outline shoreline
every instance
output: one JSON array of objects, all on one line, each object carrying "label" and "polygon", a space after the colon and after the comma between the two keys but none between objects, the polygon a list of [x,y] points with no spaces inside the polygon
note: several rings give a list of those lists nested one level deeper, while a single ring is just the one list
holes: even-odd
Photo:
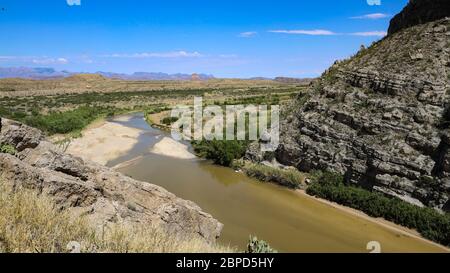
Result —
[{"label": "shoreline", "polygon": [[450,248],[430,240],[424,237],[417,231],[397,224],[393,222],[386,220],[383,218],[376,218],[368,215],[362,211],[349,207],[341,205],[337,203],[324,199],[313,196],[307,194],[305,190],[294,190],[297,194],[316,201],[351,215],[355,216],[376,224],[393,231],[398,232],[402,234],[422,241],[440,248],[445,251],[450,253]]},{"label": "shoreline", "polygon": [[127,153],[138,143],[138,139],[142,132],[141,130],[129,127],[103,119],[91,124],[84,129],[81,137],[72,139],[68,145],[66,152],[73,155],[81,157],[81,158],[93,161],[102,165],[106,165],[109,161],[119,157]]},{"label": "shoreline", "polygon": [[[71,144],[67,152],[80,157],[105,165],[109,160],[113,160],[121,155],[123,155],[130,151],[137,142],[137,138],[144,131],[137,129],[128,127],[108,121],[104,119],[92,123],[82,131],[83,136],[72,141],[76,142],[75,147],[70,148]],[[307,194],[305,190],[292,190],[297,194],[324,204],[340,211],[360,218],[406,236],[414,238],[435,246],[446,252],[450,252],[450,248],[427,239],[422,236],[416,231],[399,225],[381,218],[372,217],[361,211],[348,207],[340,205],[331,201],[315,197]],[[165,141],[160,148],[166,149],[175,151],[172,156],[176,158],[178,153],[183,155],[185,151],[178,150],[183,144],[173,141]],[[110,168],[115,170],[131,164],[144,156],[141,155],[116,165]],[[191,153],[193,157],[185,158],[182,155],[181,159],[189,160],[197,157]],[[108,136],[104,134],[109,131],[111,134]],[[165,155],[161,150],[158,154]],[[149,147],[150,153],[154,147]]]}]

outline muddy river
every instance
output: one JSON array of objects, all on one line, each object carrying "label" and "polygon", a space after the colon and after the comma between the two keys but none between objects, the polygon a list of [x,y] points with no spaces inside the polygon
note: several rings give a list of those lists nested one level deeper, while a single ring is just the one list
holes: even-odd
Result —
[{"label": "muddy river", "polygon": [[109,166],[118,166],[117,170],[136,179],[159,185],[180,197],[193,201],[225,225],[220,239],[222,243],[232,245],[244,249],[250,235],[254,235],[269,242],[271,246],[281,252],[368,252],[367,244],[373,241],[380,242],[382,252],[430,252],[443,251],[440,247],[404,233],[376,223],[321,202],[299,193],[273,184],[259,182],[231,169],[213,165],[209,162],[201,159],[185,160],[154,154],[148,151],[148,147],[154,145],[169,134],[151,127],[145,121],[142,114],[132,114],[128,119],[110,120],[126,126],[142,130],[139,141],[129,153],[108,163]]}]

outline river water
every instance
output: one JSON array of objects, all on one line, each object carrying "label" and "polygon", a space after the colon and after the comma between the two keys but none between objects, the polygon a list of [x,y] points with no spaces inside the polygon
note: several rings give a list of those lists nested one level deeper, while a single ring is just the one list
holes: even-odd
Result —
[{"label": "river water", "polygon": [[269,242],[271,246],[281,252],[369,252],[366,245],[372,241],[380,242],[382,252],[439,252],[443,249],[435,245],[375,223],[318,201],[294,191],[272,184],[259,182],[231,169],[213,165],[207,161],[199,159],[193,160],[184,160],[148,153],[148,148],[163,138],[167,133],[150,127],[145,121],[142,114],[132,114],[128,119],[110,120],[126,126],[141,129],[142,133],[137,144],[129,153],[108,163],[111,167],[128,161],[116,170],[136,179],[159,185],[180,197],[194,202],[225,225],[219,242],[244,249],[250,235],[254,235]]}]

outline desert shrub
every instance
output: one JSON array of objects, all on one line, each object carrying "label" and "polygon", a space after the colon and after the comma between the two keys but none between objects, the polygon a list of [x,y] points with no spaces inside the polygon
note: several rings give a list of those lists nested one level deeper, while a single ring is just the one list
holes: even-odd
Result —
[{"label": "desert shrub", "polygon": [[262,240],[258,240],[258,238],[256,237],[251,236],[248,244],[246,253],[277,253],[277,251],[271,248],[269,244],[266,242]]},{"label": "desert shrub", "polygon": [[216,164],[224,166],[231,166],[233,160],[243,157],[248,146],[249,142],[247,141],[239,141],[235,140],[231,141],[221,140],[214,140],[210,141],[206,140],[200,141],[194,141],[192,144],[195,151],[199,156],[212,160]]},{"label": "desert shrub", "polygon": [[176,117],[166,117],[162,119],[161,122],[161,123],[166,125],[170,125],[177,121],[179,119]]},{"label": "desert shrub", "polygon": [[15,147],[9,144],[0,144],[0,153],[5,153],[13,155],[15,155],[17,151],[16,151]]},{"label": "desert shrub", "polygon": [[343,182],[342,176],[329,173],[319,173],[312,176],[313,183],[307,189],[308,194],[336,202],[343,205],[360,210],[373,217],[381,217],[387,220],[406,227],[417,230],[424,237],[450,247],[450,216],[447,214],[442,214],[435,210],[430,208],[422,208],[405,202],[396,198],[390,198],[382,194],[366,190],[358,187],[350,186],[346,186]]}]

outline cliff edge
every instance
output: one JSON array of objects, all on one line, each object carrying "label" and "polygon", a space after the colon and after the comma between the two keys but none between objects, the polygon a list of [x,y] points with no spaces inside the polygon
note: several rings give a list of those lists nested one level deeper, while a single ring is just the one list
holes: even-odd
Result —
[{"label": "cliff edge", "polygon": [[389,35],[393,34],[403,29],[417,25],[426,23],[434,21],[445,18],[450,16],[450,2],[447,0],[410,0],[407,6],[398,14],[391,20],[390,26],[388,31]]}]

